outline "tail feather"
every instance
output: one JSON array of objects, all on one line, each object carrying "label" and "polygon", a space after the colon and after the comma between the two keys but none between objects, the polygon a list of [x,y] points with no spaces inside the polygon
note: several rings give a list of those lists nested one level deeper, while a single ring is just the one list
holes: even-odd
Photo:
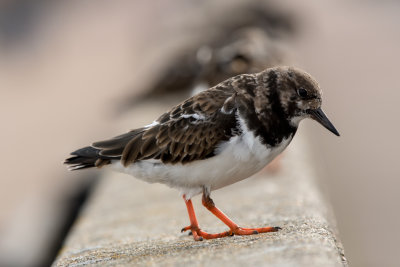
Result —
[{"label": "tail feather", "polygon": [[68,169],[71,170],[76,170],[89,168],[94,167],[100,167],[107,164],[110,164],[113,157],[109,157],[100,155],[101,150],[90,146],[89,146],[77,150],[71,153],[72,157],[66,159],[64,163],[65,164],[69,165]]},{"label": "tail feather", "polygon": [[64,163],[65,164],[69,165],[68,170],[76,170],[94,167],[98,167],[99,168],[105,165],[110,164],[112,159],[121,159],[122,154],[125,147],[136,135],[142,133],[145,128],[140,128],[126,133],[107,140],[96,142],[90,146],[84,147],[73,152],[71,154],[72,157],[66,159]]}]

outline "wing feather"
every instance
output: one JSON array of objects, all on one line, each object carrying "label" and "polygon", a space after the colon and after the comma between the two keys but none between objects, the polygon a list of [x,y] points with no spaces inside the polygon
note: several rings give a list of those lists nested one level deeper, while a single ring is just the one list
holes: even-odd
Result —
[{"label": "wing feather", "polygon": [[221,111],[227,99],[232,99],[233,89],[226,88],[222,91],[220,87],[205,91],[185,101],[164,114],[151,126],[140,128],[108,140],[93,143],[93,147],[100,149],[100,155],[115,157],[119,157],[125,166],[141,160],[152,159],[158,159],[165,163],[169,163],[174,164],[179,163],[184,164],[196,160],[200,160],[214,156],[215,149],[220,142],[226,141],[233,135],[238,133],[235,112],[226,113]]}]

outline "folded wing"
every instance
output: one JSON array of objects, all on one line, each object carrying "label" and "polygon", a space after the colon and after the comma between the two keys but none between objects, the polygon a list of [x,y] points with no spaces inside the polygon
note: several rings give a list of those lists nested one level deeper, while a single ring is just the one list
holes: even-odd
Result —
[{"label": "folded wing", "polygon": [[97,163],[99,164],[112,158],[120,159],[125,166],[141,160],[159,160],[164,163],[169,163],[173,164],[180,163],[184,164],[196,160],[205,159],[214,156],[215,150],[219,143],[226,141],[232,136],[238,133],[236,118],[233,109],[228,112],[222,112],[221,109],[226,101],[233,95],[231,91],[215,89],[210,89],[190,98],[170,111],[163,114],[160,118],[150,125],[107,140],[93,143],[92,147],[99,151],[98,156],[105,158]]}]

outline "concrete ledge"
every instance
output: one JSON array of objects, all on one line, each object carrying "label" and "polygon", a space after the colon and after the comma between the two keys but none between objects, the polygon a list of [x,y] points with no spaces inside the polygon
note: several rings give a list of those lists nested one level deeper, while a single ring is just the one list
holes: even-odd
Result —
[{"label": "concrete ledge", "polygon": [[[180,233],[180,229],[189,223],[184,203],[177,192],[162,185],[154,184],[150,185],[122,174],[106,173],[94,191],[90,200],[86,205],[53,265],[58,266],[75,266],[88,265],[111,266],[151,265],[172,266],[220,266],[226,262],[231,266],[347,266],[342,247],[338,238],[333,217],[329,207],[324,201],[316,187],[315,174],[304,137],[298,135],[283,156],[281,171],[273,176],[264,171],[252,178],[212,193],[216,205],[243,227],[278,226],[284,228],[276,233],[269,233],[250,236],[234,236],[228,238],[196,242],[189,235]],[[205,230],[211,232],[225,231],[226,227],[201,206],[200,197],[195,197],[194,203],[200,225]]]}]

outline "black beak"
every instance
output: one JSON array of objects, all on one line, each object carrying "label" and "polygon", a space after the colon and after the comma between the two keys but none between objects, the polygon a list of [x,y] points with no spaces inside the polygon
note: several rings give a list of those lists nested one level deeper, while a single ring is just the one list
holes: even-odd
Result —
[{"label": "black beak", "polygon": [[307,113],[309,113],[313,119],[320,123],[323,126],[331,132],[337,136],[340,136],[339,132],[338,132],[334,126],[330,121],[320,107],[319,109],[312,110],[308,110]]}]

